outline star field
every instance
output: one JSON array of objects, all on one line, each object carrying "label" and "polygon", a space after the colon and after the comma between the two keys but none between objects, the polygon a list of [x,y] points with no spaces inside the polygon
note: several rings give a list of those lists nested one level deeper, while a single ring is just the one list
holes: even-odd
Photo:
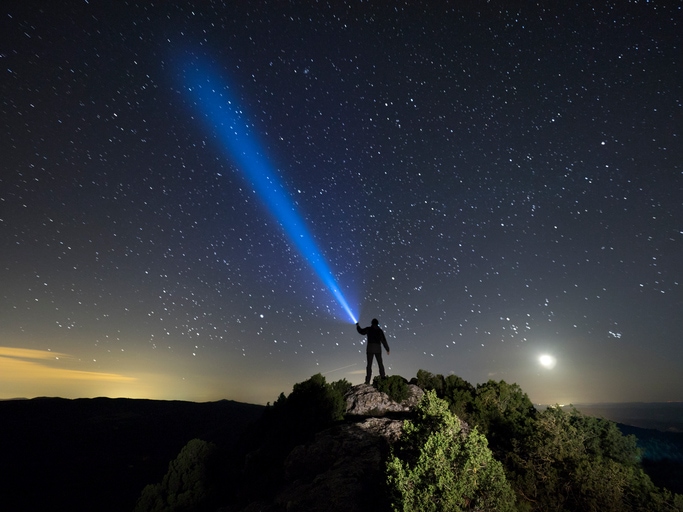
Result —
[{"label": "star field", "polygon": [[[411,378],[420,368],[445,375],[454,373],[475,384],[492,378],[518,383],[535,403],[683,400],[683,315],[683,145],[682,9],[674,2],[620,2],[520,5],[503,2],[337,2],[321,3],[209,2],[116,2],[11,2],[3,6],[0,53],[0,363],[1,396],[123,396],[199,400],[231,399],[265,403],[315,373],[360,384],[365,372],[364,342],[348,319],[194,107],[177,62],[202,58],[217,69],[338,281],[364,327],[377,316],[393,350],[384,360],[389,373]],[[556,358],[552,369],[538,363],[542,353]]]}]

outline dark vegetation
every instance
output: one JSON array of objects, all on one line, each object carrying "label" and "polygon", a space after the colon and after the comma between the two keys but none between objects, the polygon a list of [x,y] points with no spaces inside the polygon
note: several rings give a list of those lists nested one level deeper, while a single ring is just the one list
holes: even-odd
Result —
[{"label": "dark vegetation", "polygon": [[[558,407],[538,411],[518,385],[492,381],[474,387],[457,376],[444,377],[420,370],[412,382],[428,392],[404,426],[404,435],[387,457],[384,482],[377,482],[383,497],[379,505],[373,503],[373,510],[426,511],[430,510],[607,511],[640,511],[683,510],[683,497],[655,486],[644,471],[635,436],[625,436],[613,422],[584,415],[574,409],[567,412]],[[296,445],[312,440],[316,432],[344,421],[344,392],[351,386],[346,380],[328,384],[323,376],[317,375],[297,385],[289,396],[281,395],[244,438],[242,457],[232,463],[232,475],[221,474],[223,483],[217,496],[203,490],[194,510],[213,510],[219,504],[232,510],[242,510],[253,502],[268,503],[284,480],[284,459]],[[189,510],[183,506],[174,506],[188,489],[163,489],[182,464],[180,458],[172,463],[162,483],[146,488],[136,510]],[[408,395],[408,382],[400,376],[393,376],[386,379],[375,379],[373,385],[398,400]],[[186,474],[197,474],[195,460],[185,463]],[[149,500],[149,492],[166,499]]]},{"label": "dark vegetation", "polygon": [[352,386],[347,380],[341,380],[329,384],[321,374],[316,374],[306,381],[294,385],[292,393],[287,397],[282,392],[273,405],[267,408],[262,418],[247,433],[243,446],[245,446],[243,472],[235,477],[236,486],[231,495],[226,497],[243,506],[256,499],[261,499],[274,493],[283,479],[284,461],[288,453],[296,446],[312,439],[316,433],[344,419],[345,409],[344,393]]},{"label": "dark vegetation", "polygon": [[388,501],[393,510],[428,512],[440,512],[446,510],[486,510],[500,512],[510,512],[514,510],[515,499],[513,491],[506,479],[502,464],[494,458],[485,438],[475,429],[471,430],[455,415],[449,410],[447,402],[438,398],[434,390],[428,390],[414,410],[414,418],[403,423],[403,435],[394,446],[392,455],[387,464]]},{"label": "dark vegetation", "polygon": [[[344,394],[352,385],[344,380],[328,383],[322,375],[314,375],[265,408],[225,401],[208,404],[110,399],[78,400],[44,399],[0,403],[0,448],[6,475],[2,481],[3,509],[36,510],[241,511],[254,502],[269,503],[284,482],[284,460],[294,447],[312,440],[318,431],[356,421],[345,417]],[[558,408],[536,410],[518,385],[492,381],[474,386],[454,375],[445,377],[420,370],[412,381],[428,393],[409,416],[400,440],[386,456],[383,481],[367,483],[379,489],[371,510],[378,512],[393,510],[642,511],[683,510],[683,496],[678,494],[683,477],[681,462],[677,458],[683,444],[682,435],[618,426],[613,422]],[[398,400],[408,395],[408,382],[400,376],[374,380],[374,386]],[[657,453],[659,458],[647,458],[648,453]]]},{"label": "dark vegetation", "polygon": [[643,470],[642,455],[634,435],[623,435],[614,422],[583,415],[574,408],[567,412],[556,406],[538,412],[517,384],[490,381],[475,388],[458,377],[435,375],[419,370],[416,381],[424,389],[431,389],[448,403],[451,411],[486,436],[495,458],[504,464],[507,480],[515,491],[518,510],[565,510],[636,511],[683,510],[683,496],[672,494],[669,490],[657,488]]},{"label": "dark vegetation", "polygon": [[408,381],[400,376],[397,375],[393,376],[389,376],[383,379],[377,376],[373,380],[373,385],[377,390],[385,393],[394,401],[399,403],[408,398],[409,394]]},{"label": "dark vegetation", "polygon": [[71,400],[56,398],[40,398],[29,400],[0,401],[0,510],[20,510],[24,511],[53,510],[118,512],[132,510],[145,484],[161,480],[171,461],[192,438],[200,438],[221,447],[220,457],[230,458],[244,429],[263,414],[265,407],[228,401],[205,403],[100,398]]}]

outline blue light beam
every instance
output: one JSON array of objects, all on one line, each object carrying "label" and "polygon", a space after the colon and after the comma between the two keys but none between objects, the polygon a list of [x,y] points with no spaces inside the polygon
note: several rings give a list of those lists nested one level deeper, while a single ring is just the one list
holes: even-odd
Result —
[{"label": "blue light beam", "polygon": [[230,96],[228,88],[206,70],[195,65],[184,67],[185,87],[193,99],[196,106],[216,132],[219,140],[235,163],[240,168],[281,226],[291,242],[306,260],[346,313],[353,323],[357,321],[332,272],[306,226],[295,210],[294,205],[261,149],[237,102]]}]

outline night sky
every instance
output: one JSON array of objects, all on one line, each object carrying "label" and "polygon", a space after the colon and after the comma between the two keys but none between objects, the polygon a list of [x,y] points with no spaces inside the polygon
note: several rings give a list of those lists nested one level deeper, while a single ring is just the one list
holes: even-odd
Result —
[{"label": "night sky", "polygon": [[[679,2],[451,2],[145,2],[37,2],[9,0],[0,9],[0,398],[46,396],[117,396],[206,401],[224,398],[264,404],[316,373],[361,384],[365,371],[365,341],[296,242],[305,235],[293,234],[241,161],[253,158],[314,243],[362,327],[378,317],[392,350],[384,359],[388,373],[412,378],[419,369],[459,376],[474,384],[493,379],[519,384],[535,403],[566,403],[683,400],[683,11]],[[210,111],[197,94],[212,94],[225,104]],[[228,140],[232,129],[249,138]]]}]

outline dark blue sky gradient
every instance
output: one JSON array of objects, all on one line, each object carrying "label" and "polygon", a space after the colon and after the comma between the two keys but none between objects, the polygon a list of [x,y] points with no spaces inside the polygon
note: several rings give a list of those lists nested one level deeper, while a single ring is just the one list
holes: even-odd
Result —
[{"label": "dark blue sky gradient", "polygon": [[[361,383],[365,364],[363,339],[268,208],[184,87],[181,62],[206,62],[225,80],[262,158],[306,227],[362,326],[377,316],[391,345],[387,372],[410,378],[421,368],[444,374],[454,373],[475,384],[493,379],[519,383],[535,403],[683,400],[683,295],[680,282],[683,275],[682,10],[676,2],[524,3],[496,2],[419,3],[335,2],[304,5],[257,2],[7,2],[1,7],[0,48],[0,389],[3,396],[131,396],[201,400],[228,398],[265,404],[314,373]],[[557,358],[553,370],[538,364],[543,353]]]},{"label": "dark blue sky gradient", "polygon": [[318,276],[340,306],[343,313],[353,325],[358,321],[325,259],[277,176],[273,172],[272,166],[263,155],[263,151],[251,132],[250,125],[239,104],[229,93],[231,86],[229,82],[214,75],[210,68],[200,62],[189,62],[179,71],[185,76],[184,87],[188,95],[192,98],[199,112],[207,119],[208,127],[217,133],[217,139],[225,147],[226,155],[247,176],[247,183],[253,186],[256,194],[274,216],[274,222],[281,225],[291,245],[297,249],[301,256]]}]

